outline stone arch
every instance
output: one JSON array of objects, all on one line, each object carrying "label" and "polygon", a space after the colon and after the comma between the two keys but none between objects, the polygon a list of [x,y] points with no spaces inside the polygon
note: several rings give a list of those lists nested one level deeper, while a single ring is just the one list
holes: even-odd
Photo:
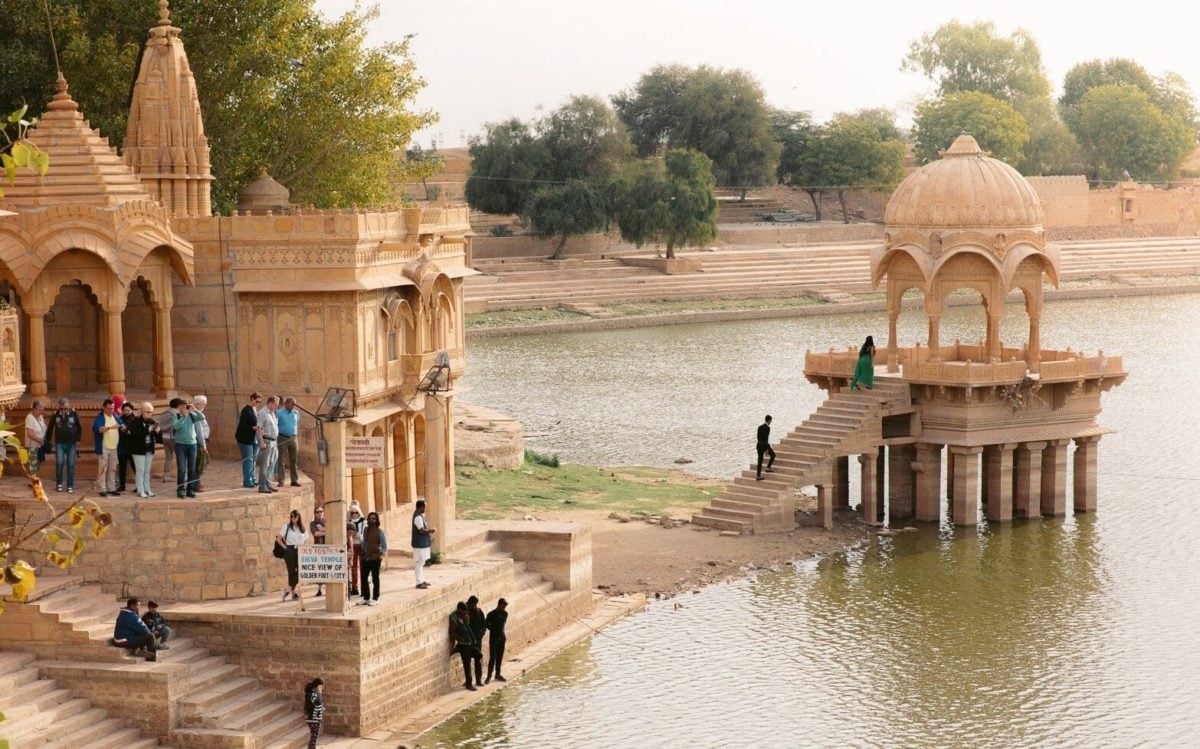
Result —
[{"label": "stone arch", "polygon": [[395,467],[394,474],[394,495],[397,505],[412,502],[414,489],[411,479],[413,472],[414,457],[412,449],[412,442],[409,438],[409,425],[405,418],[401,417],[396,419],[393,426],[392,443],[393,462]]},{"label": "stone arch", "polygon": [[907,244],[899,244],[891,246],[878,246],[872,251],[871,260],[871,266],[872,270],[871,279],[872,288],[877,288],[885,277],[892,278],[894,273],[899,269],[894,266],[906,259],[918,270],[927,287],[934,276],[934,264],[932,259],[925,249],[915,245]]}]

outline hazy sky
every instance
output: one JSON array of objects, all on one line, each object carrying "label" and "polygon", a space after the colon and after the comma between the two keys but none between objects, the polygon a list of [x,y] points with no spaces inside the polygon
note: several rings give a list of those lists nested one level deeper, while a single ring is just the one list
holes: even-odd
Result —
[{"label": "hazy sky", "polygon": [[[374,44],[416,33],[412,46],[418,70],[428,83],[417,104],[440,114],[440,122],[417,137],[425,147],[434,136],[445,146],[459,145],[485,123],[511,116],[534,117],[539,106],[554,109],[572,94],[610,95],[633,84],[651,65],[674,62],[744,68],[756,76],[774,106],[812,111],[820,120],[834,113],[872,106],[890,106],[907,122],[914,101],[933,90],[923,77],[898,70],[911,40],[949,20],[992,20],[1003,35],[1023,26],[1037,38],[1051,83],[1058,88],[1066,71],[1077,62],[1098,57],[1131,57],[1156,75],[1171,69],[1187,78],[1194,91],[1200,90],[1200,5],[1189,1],[1091,2],[1059,0],[852,2],[670,0],[481,0],[379,0],[381,13],[369,37]],[[355,0],[317,0],[318,9],[335,16],[355,6]]]}]

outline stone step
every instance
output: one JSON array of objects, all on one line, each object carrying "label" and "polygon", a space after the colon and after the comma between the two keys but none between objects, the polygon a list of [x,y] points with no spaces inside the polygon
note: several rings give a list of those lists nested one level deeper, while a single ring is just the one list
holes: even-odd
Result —
[{"label": "stone step", "polygon": [[262,727],[258,735],[270,737],[263,749],[304,749],[307,745],[309,737],[309,731],[305,723],[294,712],[281,717],[275,721]]},{"label": "stone step", "polygon": [[60,726],[55,727],[55,737],[50,737],[45,744],[46,749],[74,749],[78,747],[88,747],[88,749],[123,749],[130,746],[157,746],[157,741],[142,735],[138,730],[127,726],[119,720],[112,718],[106,718],[87,725],[69,734],[61,735]]},{"label": "stone step", "polygon": [[[0,677],[14,676],[18,673],[23,671],[35,660],[36,656],[28,653],[13,651],[0,651]],[[0,690],[1,695],[4,690]]]},{"label": "stone step", "polygon": [[753,524],[738,520],[734,520],[710,515],[705,512],[692,515],[692,524],[715,528],[721,530],[730,530],[748,534],[753,532]]},{"label": "stone step", "polygon": [[76,712],[91,708],[90,703],[73,695],[70,690],[56,689],[34,698],[11,706],[3,710],[6,716],[5,727],[5,736],[12,740],[21,734],[23,730],[33,730],[17,728],[17,722],[31,719],[36,724],[53,724]]},{"label": "stone step", "polygon": [[[82,734],[95,739],[94,726],[107,720],[107,715],[104,710],[93,708],[85,700],[77,700],[80,704],[77,709],[69,712],[63,710],[52,716],[49,712],[40,712],[31,719],[24,720],[22,725],[15,724],[11,726],[5,721],[5,736],[13,747],[41,747],[72,734]],[[90,742],[72,744],[64,744],[68,746],[93,746]],[[120,721],[113,720],[113,727],[123,727]],[[134,735],[141,736],[135,730]]]}]

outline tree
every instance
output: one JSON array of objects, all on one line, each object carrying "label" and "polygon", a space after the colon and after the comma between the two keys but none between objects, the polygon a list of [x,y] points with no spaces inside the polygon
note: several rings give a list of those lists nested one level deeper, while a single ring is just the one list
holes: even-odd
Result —
[{"label": "tree", "polygon": [[1077,122],[1079,103],[1090,89],[1107,85],[1131,85],[1140,89],[1148,95],[1154,96],[1154,82],[1146,70],[1137,62],[1126,58],[1112,58],[1107,60],[1090,60],[1073,66],[1064,77],[1063,91],[1058,101],[1059,109],[1064,121],[1074,130]]},{"label": "tree", "polygon": [[545,178],[557,180],[585,180],[599,184],[614,177],[633,154],[633,148],[628,130],[611,107],[603,100],[596,97],[574,96],[564,105],[553,112],[538,124],[539,138],[545,150],[546,164],[542,173]]},{"label": "tree", "polygon": [[835,113],[829,122],[836,124],[852,122],[862,122],[870,125],[878,131],[880,140],[885,141],[895,140],[900,141],[904,140],[903,134],[897,125],[894,111],[885,107],[877,107],[873,108],[866,108],[847,113]]},{"label": "tree", "polygon": [[1090,175],[1100,179],[1119,179],[1125,171],[1138,180],[1160,180],[1172,178],[1196,143],[1195,131],[1177,118],[1165,114],[1140,87],[1130,84],[1098,86],[1090,89],[1079,101],[1076,126]]},{"label": "tree", "polygon": [[500,215],[519,214],[526,201],[540,185],[538,181],[544,169],[545,149],[528,124],[514,118],[497,123],[487,123],[483,137],[472,139],[469,150],[472,161],[471,171],[465,187],[465,196],[470,207],[482,212]]},{"label": "tree", "polygon": [[[392,157],[408,145],[412,133],[433,121],[432,114],[411,111],[412,100],[425,83],[417,76],[407,42],[365,47],[366,30],[377,15],[377,7],[358,8],[330,21],[318,13],[310,0],[193,0],[172,4],[171,21],[183,29],[212,151],[213,197],[217,210],[230,210],[240,189],[264,167],[291,190],[293,201],[321,206],[386,203],[403,179],[400,160]],[[57,0],[50,5],[65,74],[84,113],[117,147],[122,143],[136,63],[149,27],[157,21],[157,0]],[[43,18],[31,12],[17,23],[0,55],[0,99],[27,100],[36,114],[49,101],[56,76]],[[6,16],[26,5],[22,0],[0,0],[0,14]]]},{"label": "tree", "polygon": [[419,144],[414,143],[405,153],[403,168],[408,180],[421,183],[427,201],[435,199],[440,189],[435,185],[432,194],[427,179],[442,170],[445,164],[441,156],[435,150],[424,151]]},{"label": "tree", "polygon": [[536,236],[549,239],[557,237],[558,241],[552,259],[562,259],[565,244],[570,237],[592,233],[606,229],[608,221],[608,203],[604,189],[576,179],[570,179],[565,184],[545,187],[534,192],[522,207],[522,216],[530,225]]},{"label": "tree", "polygon": [[665,244],[667,259],[675,259],[675,247],[700,246],[716,239],[717,203],[713,192],[716,185],[711,160],[703,154],[693,150],[671,149],[662,159],[652,158],[631,165],[612,186],[613,215],[623,239],[640,247],[650,244]]},{"label": "tree", "polygon": [[660,65],[643,75],[634,87],[613,97],[617,112],[628,128],[640,156],[656,155],[663,149],[692,149],[707,155],[713,163],[712,169],[719,185],[730,187],[744,188],[773,182],[781,148],[772,136],[770,114],[762,89],[750,74],[741,70],[725,70],[703,66],[692,68],[676,65]]},{"label": "tree", "polygon": [[948,147],[959,134],[966,132],[974,136],[984,151],[990,152],[992,156],[1012,164],[1018,163],[1029,140],[1029,128],[1023,117],[1008,103],[979,92],[961,92],[923,103],[917,107],[914,123],[917,162],[924,164],[939,159],[941,150]]},{"label": "tree", "polygon": [[844,224],[850,222],[845,200],[846,189],[865,188],[889,190],[897,185],[903,175],[904,147],[898,140],[882,140],[877,126],[861,121],[832,122],[824,128],[815,142],[814,154],[825,184],[830,185],[836,190],[842,211]]},{"label": "tree", "polygon": [[979,92],[1018,106],[1027,100],[1049,96],[1050,84],[1042,68],[1040,53],[1037,43],[1028,32],[1018,29],[1006,37],[998,35],[992,22],[981,22],[968,24],[953,20],[912,42],[907,56],[902,64],[902,69],[921,72],[938,84],[938,93],[942,96],[965,92]]},{"label": "tree", "polygon": [[1023,156],[1015,166],[1024,175],[1048,175],[1079,174],[1083,168],[1083,156],[1078,142],[1074,135],[1058,116],[1049,97],[1026,102],[1022,113],[1029,127],[1030,139],[1024,150]]}]

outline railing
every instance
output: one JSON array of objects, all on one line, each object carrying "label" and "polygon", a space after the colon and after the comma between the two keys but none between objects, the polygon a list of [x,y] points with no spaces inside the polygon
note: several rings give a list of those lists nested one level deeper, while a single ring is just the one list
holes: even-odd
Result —
[{"label": "railing", "polygon": [[1121,356],[1106,356],[1101,350],[1096,357],[1077,355],[1073,358],[1048,361],[1043,360],[1040,366],[1040,378],[1042,382],[1069,381],[1083,378],[1116,377],[1125,375]]}]

